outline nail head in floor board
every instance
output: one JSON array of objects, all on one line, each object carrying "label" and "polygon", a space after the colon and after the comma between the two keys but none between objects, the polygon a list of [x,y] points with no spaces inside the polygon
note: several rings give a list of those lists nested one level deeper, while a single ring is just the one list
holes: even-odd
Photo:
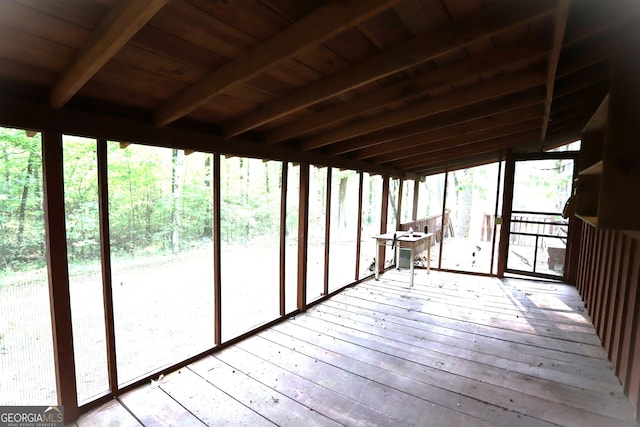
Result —
[{"label": "nail head in floor board", "polygon": [[[587,372],[563,372],[549,358],[531,357],[526,361],[514,360],[504,357],[507,353],[497,351],[489,353],[480,352],[475,348],[468,348],[452,345],[453,339],[449,338],[443,342],[434,339],[434,335],[419,329],[401,324],[397,324],[390,320],[384,322],[384,327],[387,331],[398,334],[402,334],[426,340],[429,349],[439,352],[445,357],[449,356],[462,358],[492,365],[507,370],[548,380],[558,381],[572,386],[610,392],[619,392],[619,384],[610,374],[604,379],[590,378]],[[381,327],[371,318],[361,314],[342,311],[331,306],[330,300],[316,310],[335,316],[339,316],[343,319],[369,327]]]},{"label": "nail head in floor board", "polygon": [[274,424],[214,386],[187,368],[183,368],[166,376],[160,387],[173,398],[180,402],[183,406],[208,425],[230,425],[273,426]]},{"label": "nail head in floor board", "polygon": [[[413,310],[409,307],[404,307],[396,302],[391,301],[388,303],[357,297],[357,304],[367,307],[383,307],[383,311],[408,318],[441,326],[445,326],[479,335],[498,337],[506,340],[548,348],[558,348],[564,351],[602,359],[606,361],[606,353],[602,347],[571,341],[566,341],[556,338],[539,335],[521,333],[515,330],[496,328],[489,324],[466,322],[462,320],[434,315],[424,312]],[[340,294],[331,299],[337,302],[347,300],[351,301],[355,297],[347,294]]]},{"label": "nail head in floor board", "polygon": [[[272,387],[277,387],[280,392],[306,405],[315,412],[323,414],[338,423],[349,425],[375,425],[386,426],[403,425],[402,420],[393,417],[375,408],[365,405],[350,397],[338,392],[332,387],[328,387],[303,377],[271,363],[244,350],[238,346],[226,352],[222,356],[228,361],[241,360],[242,366],[246,368],[252,377]],[[333,379],[337,381],[346,381],[346,377]],[[320,363],[314,363],[313,368],[319,368]],[[321,375],[318,371],[317,376]]]},{"label": "nail head in floor board", "polygon": [[433,323],[423,316],[417,317],[403,310],[391,309],[379,304],[372,304],[354,299],[349,300],[349,304],[339,305],[339,299],[335,297],[327,301],[327,305],[365,312],[370,312],[380,317],[391,316],[396,319],[419,325],[423,329],[439,334],[445,338],[455,337],[462,341],[478,341],[487,342],[494,346],[502,345],[501,349],[505,352],[514,354],[525,353],[536,357],[545,356],[552,359],[570,362],[584,368],[590,368],[596,371],[608,373],[613,367],[607,359],[574,354],[550,348],[540,347],[526,343],[510,341],[497,336],[490,336],[489,333],[479,334],[458,328],[459,324],[455,322],[450,322],[443,325],[439,318]]},{"label": "nail head in floor board", "polygon": [[415,396],[372,380],[365,376],[354,374],[324,361],[325,355],[322,359],[307,356],[295,350],[256,337],[241,343],[238,347],[283,369],[342,395],[359,402],[363,405],[381,412],[398,421],[403,425],[423,425],[428,421],[435,425],[442,425],[446,423],[454,423],[461,426],[470,425],[480,425],[485,423],[475,417],[438,405],[429,406],[424,400]]},{"label": "nail head in floor board", "polygon": [[186,427],[205,426],[206,424],[185,408],[161,389],[158,384],[154,384],[137,388],[120,396],[119,399],[126,408],[144,425],[154,425]]},{"label": "nail head in floor board", "polygon": [[[422,382],[407,375],[407,369],[403,370],[404,362],[400,359],[390,359],[386,365],[382,367],[356,359],[363,354],[357,351],[353,353],[346,350],[340,345],[334,352],[330,347],[335,341],[331,340],[327,343],[327,338],[310,332],[305,340],[271,329],[263,332],[258,336],[288,348],[293,348],[311,358],[321,359],[334,366],[404,392],[423,400],[423,405],[437,405],[474,417],[498,426],[510,427],[516,424],[530,426],[547,426],[551,424],[496,405],[485,402]],[[336,351],[348,352],[350,355],[344,355]]]},{"label": "nail head in floor board", "polygon": [[628,412],[620,408],[627,409],[625,399],[617,399],[604,393],[591,393],[587,390],[582,390],[543,380],[536,380],[530,377],[489,366],[454,358],[448,358],[446,364],[434,368],[436,362],[441,359],[428,350],[421,347],[395,340],[393,336],[379,336],[354,330],[351,326],[346,327],[336,323],[328,323],[324,320],[314,316],[314,312],[307,312],[306,316],[298,316],[295,321],[306,326],[312,325],[319,320],[325,323],[320,325],[315,325],[317,332],[325,331],[334,337],[337,332],[346,339],[372,346],[381,351],[390,352],[405,358],[416,361],[429,368],[440,370],[459,376],[464,379],[474,379],[485,383],[507,388],[513,391],[525,392],[529,395],[549,400],[557,401],[566,405],[591,411],[608,417],[615,418],[622,416],[628,416]]},{"label": "nail head in floor board", "polygon": [[80,416],[76,423],[80,427],[102,427],[106,426],[131,427],[142,426],[127,410],[118,400],[114,399],[87,413]]}]

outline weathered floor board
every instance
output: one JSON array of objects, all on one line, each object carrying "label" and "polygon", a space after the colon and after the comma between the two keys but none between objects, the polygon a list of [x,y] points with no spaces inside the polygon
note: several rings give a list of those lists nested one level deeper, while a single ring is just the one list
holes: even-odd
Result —
[{"label": "weathered floor board", "polygon": [[417,272],[414,288],[408,287],[406,272],[386,272],[379,281],[365,281],[298,315],[168,375],[150,385],[129,392],[106,405],[82,416],[76,425],[181,425],[400,426],[637,426],[632,408],[624,394],[575,288],[559,283],[510,279],[506,280],[439,272]]}]

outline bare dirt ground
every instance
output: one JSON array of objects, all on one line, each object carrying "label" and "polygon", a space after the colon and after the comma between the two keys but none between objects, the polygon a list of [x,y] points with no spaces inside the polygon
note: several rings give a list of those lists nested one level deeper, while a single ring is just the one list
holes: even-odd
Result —
[{"label": "bare dirt ground", "polygon": [[[119,384],[124,384],[211,348],[214,344],[213,252],[210,246],[172,256],[114,261],[112,271],[114,319]],[[0,283],[0,405],[56,404],[48,287],[45,269]],[[279,250],[276,242],[259,245],[222,247],[222,318],[223,342],[279,316]],[[107,363],[101,274],[98,265],[85,267],[83,272],[71,275],[70,284],[78,394],[81,403],[108,391]],[[472,258],[475,245],[447,239],[443,253],[453,269],[487,271],[490,260],[490,246],[484,247]],[[330,255],[330,291],[351,282],[355,273],[353,268],[355,241],[332,245]],[[307,301],[313,301],[323,294],[324,245],[310,244],[308,253],[309,263]],[[288,245],[286,255],[286,312],[292,312],[296,308],[297,245]],[[360,264],[360,278],[370,274],[368,267],[373,259],[374,241],[363,240]],[[437,266],[438,245],[432,248],[432,267]]]},{"label": "bare dirt ground", "polygon": [[[214,347],[213,250],[208,247],[172,256],[114,261],[112,268],[112,282],[118,377],[119,384],[124,384]],[[5,280],[0,289],[0,405],[56,404],[49,297],[46,270]],[[222,246],[222,318],[223,342],[279,316],[279,250],[276,242],[253,246]],[[107,365],[102,280],[99,265],[83,267],[83,272],[70,275],[70,287],[75,359],[79,401],[83,402],[108,391]],[[297,247],[292,245],[287,247],[286,290],[286,306],[288,313],[296,308]],[[309,251],[309,264],[320,265],[325,251],[312,247]],[[340,254],[356,245],[334,245],[335,259],[351,259]],[[309,289],[308,301],[321,297],[321,287]],[[312,268],[309,275],[313,282],[322,272]],[[338,274],[346,283],[352,280],[353,273]],[[334,260],[334,268],[340,268],[339,262]]]}]

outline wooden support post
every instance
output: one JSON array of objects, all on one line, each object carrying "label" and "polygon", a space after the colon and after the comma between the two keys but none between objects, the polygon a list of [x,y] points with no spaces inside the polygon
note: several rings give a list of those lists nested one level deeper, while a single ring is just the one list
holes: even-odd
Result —
[{"label": "wooden support post", "polygon": [[308,247],[308,229],[309,207],[309,164],[305,163],[300,163],[300,179],[298,227],[298,282],[297,303],[298,309],[302,312],[306,311],[307,282],[306,277],[307,269]]},{"label": "wooden support post", "polygon": [[355,276],[354,280],[356,281],[359,279],[360,271],[361,244],[362,236],[362,214],[363,192],[363,177],[364,173],[360,171],[359,176],[359,182],[358,205],[358,211],[356,245],[356,255]]},{"label": "wooden support post", "polygon": [[110,234],[108,202],[109,204],[108,193],[107,146],[107,141],[100,138],[97,142],[98,195],[100,225],[100,244],[101,254],[103,298],[106,342],[108,376],[110,391],[114,394],[118,389],[118,383],[117,366],[113,302],[110,250]]},{"label": "wooden support post", "polygon": [[493,272],[495,257],[495,247],[497,236],[496,237],[497,222],[495,219],[498,214],[499,201],[500,189],[500,185],[502,181],[501,177],[502,173],[502,156],[498,164],[498,170],[496,186],[496,193],[494,211],[494,217],[491,234],[492,236],[491,254],[489,274],[493,276]]},{"label": "wooden support post", "polygon": [[220,345],[222,342],[222,314],[221,299],[222,286],[221,263],[221,190],[220,170],[221,163],[219,154],[214,154],[213,162],[214,166],[213,207],[213,235],[214,252],[213,256],[214,278],[214,337],[215,345]]},{"label": "wooden support post", "polygon": [[449,168],[448,161],[445,167],[445,176],[443,192],[443,198],[442,213],[441,235],[439,248],[438,263],[438,268],[441,269],[442,267],[442,259],[444,242],[445,232],[445,227],[449,227],[448,221],[445,225],[446,209],[447,190],[448,184]]},{"label": "wooden support post", "polygon": [[328,166],[327,171],[325,201],[325,241],[324,264],[324,272],[323,295],[328,295],[329,282],[330,238],[330,229],[331,207],[332,179],[332,174],[333,168]]},{"label": "wooden support post", "polygon": [[398,181],[399,185],[398,186],[398,190],[397,201],[398,199],[397,208],[397,214],[396,219],[395,230],[400,230],[401,219],[402,215],[402,208],[403,190],[404,180],[400,178]]},{"label": "wooden support post", "polygon": [[280,316],[284,316],[286,311],[286,221],[287,201],[288,179],[288,162],[284,161],[282,162],[281,183],[281,193],[280,216],[280,287]]},{"label": "wooden support post", "polygon": [[[380,234],[383,234],[387,232],[388,201],[389,191],[389,176],[383,176],[382,189],[381,221],[380,226]],[[378,258],[376,258],[382,262],[378,262],[378,273],[384,272],[385,256],[385,246],[377,246]]]},{"label": "wooden support post", "polygon": [[[420,181],[416,180],[414,180],[414,192],[413,196],[412,217],[412,221],[417,221],[418,210],[419,192],[419,187]],[[421,230],[415,230],[419,232]]]},{"label": "wooden support post", "polygon": [[65,424],[78,418],[79,413],[77,395],[69,285],[67,257],[64,200],[64,183],[62,141],[62,135],[56,131],[44,131],[43,152],[44,204],[46,231],[46,247],[53,344],[58,404],[65,406]]},{"label": "wooden support post", "polygon": [[498,277],[503,278],[506,269],[508,256],[509,235],[513,196],[515,169],[515,161],[511,152],[509,152],[506,159],[505,176],[503,194],[502,221],[498,257],[498,269],[497,273]]}]

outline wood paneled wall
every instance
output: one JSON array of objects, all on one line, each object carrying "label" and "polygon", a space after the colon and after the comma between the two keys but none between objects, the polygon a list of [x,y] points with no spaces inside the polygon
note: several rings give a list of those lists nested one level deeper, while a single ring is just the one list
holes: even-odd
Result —
[{"label": "wood paneled wall", "polygon": [[582,229],[582,235],[577,282],[577,287],[582,297],[603,345],[606,350],[627,395],[636,410],[636,418],[640,419],[640,324],[640,289],[640,233],[598,229],[585,225]]}]

